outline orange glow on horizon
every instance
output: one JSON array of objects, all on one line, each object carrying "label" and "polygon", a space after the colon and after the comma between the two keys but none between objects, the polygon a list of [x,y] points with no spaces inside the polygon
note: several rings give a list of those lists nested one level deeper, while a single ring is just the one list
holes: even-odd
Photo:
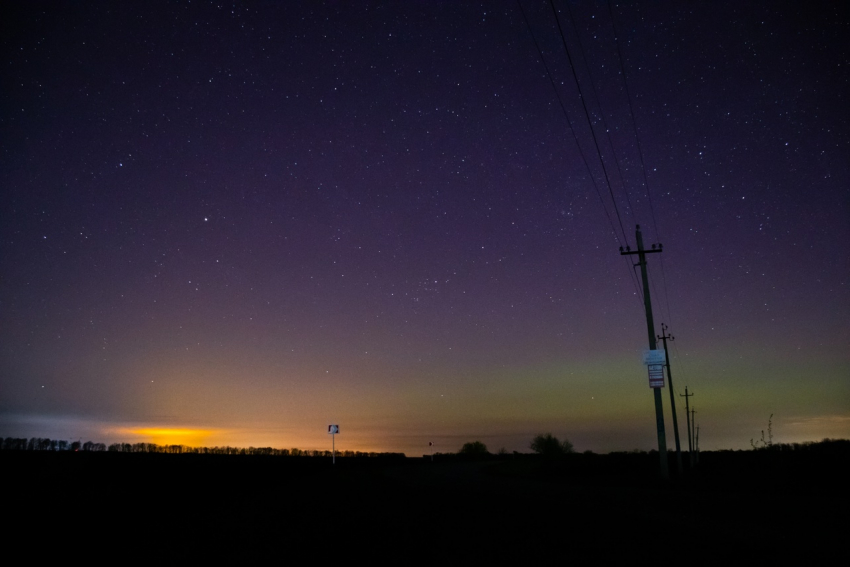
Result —
[{"label": "orange glow on horizon", "polygon": [[216,432],[212,430],[192,429],[158,428],[128,428],[122,431],[133,435],[142,437],[152,443],[159,445],[180,445],[197,447],[198,446],[204,446],[206,440]]}]

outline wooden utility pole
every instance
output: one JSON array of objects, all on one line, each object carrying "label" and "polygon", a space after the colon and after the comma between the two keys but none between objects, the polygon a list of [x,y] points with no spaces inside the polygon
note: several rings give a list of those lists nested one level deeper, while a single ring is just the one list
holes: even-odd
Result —
[{"label": "wooden utility pole", "polygon": [[689,461],[690,467],[694,467],[694,455],[693,440],[691,432],[691,424],[689,404],[689,397],[691,397],[695,394],[688,394],[688,390],[687,385],[685,389],[685,394],[679,395],[686,398],[686,418],[688,430],[689,454]]},{"label": "wooden utility pole", "polygon": [[685,385],[685,394],[678,394],[685,399],[685,419],[688,423],[688,460],[690,465],[693,469],[694,463],[694,444],[693,437],[691,437],[691,409],[687,399],[694,395],[688,393],[688,387]]},{"label": "wooden utility pole", "polygon": [[696,439],[695,415],[696,411],[694,407],[691,411],[691,424],[693,433],[695,437],[693,445],[694,449],[694,463],[698,465],[698,451]]},{"label": "wooden utility pole", "polygon": [[664,346],[669,390],[671,402],[671,406],[673,421],[678,472],[681,477],[683,470],[680,443],[676,409],[675,406],[675,400],[669,356],[669,352],[667,349],[667,340],[674,340],[673,335],[667,335],[667,331],[668,327],[662,322],[662,335],[657,338],[663,341]]},{"label": "wooden utility pole", "polygon": [[[621,255],[638,255],[640,261],[634,266],[640,266],[643,285],[643,294],[650,350],[656,350],[657,345],[653,319],[648,278],[646,265],[646,254],[663,252],[661,244],[653,244],[651,250],[644,250],[640,224],[636,228],[637,251],[631,251],[628,246],[625,251],[621,246],[620,251]],[[669,471],[667,461],[667,453],[662,398],[659,387],[653,387],[655,407],[657,434],[660,465],[660,472],[663,479],[669,479]]]},{"label": "wooden utility pole", "polygon": [[699,438],[699,426],[696,426],[695,437],[695,443],[696,459],[698,465],[699,455],[699,444],[698,446]]}]

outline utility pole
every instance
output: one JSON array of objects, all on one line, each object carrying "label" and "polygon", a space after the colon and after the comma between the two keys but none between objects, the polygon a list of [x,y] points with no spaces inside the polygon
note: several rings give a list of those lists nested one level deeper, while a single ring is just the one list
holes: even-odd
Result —
[{"label": "utility pole", "polygon": [[689,403],[689,397],[691,397],[695,394],[688,394],[688,390],[687,385],[685,389],[685,394],[679,396],[686,397],[686,418],[688,430],[689,454],[689,461],[690,467],[694,467],[694,455],[693,440],[691,432],[691,427]]},{"label": "utility pole", "polygon": [[695,439],[696,456],[697,462],[698,464],[699,451],[699,447],[698,443],[699,439],[699,426],[696,426]]},{"label": "utility pole", "polygon": [[698,464],[698,452],[696,440],[696,436],[695,417],[696,410],[691,408],[691,422],[692,430],[694,433],[695,437],[693,445],[694,447],[694,460],[695,464]]},{"label": "utility pole", "polygon": [[672,377],[669,356],[669,352],[667,349],[667,340],[674,340],[673,335],[667,335],[667,331],[668,327],[662,322],[662,335],[657,338],[663,341],[664,346],[667,372],[668,379],[674,430],[677,462],[679,474],[681,477],[683,470],[679,434],[677,419],[677,415],[675,407],[675,398],[673,388]]},{"label": "utility pole", "polygon": [[[636,228],[637,251],[632,251],[627,246],[625,252],[621,246],[620,251],[621,255],[638,255],[640,261],[634,266],[639,266],[641,270],[643,286],[643,294],[650,350],[656,350],[657,345],[651,306],[650,292],[646,264],[646,254],[663,252],[661,244],[653,244],[651,250],[644,250],[640,224]],[[669,471],[667,461],[667,453],[663,411],[660,387],[653,387],[655,407],[661,477],[665,480],[669,479]]]}]

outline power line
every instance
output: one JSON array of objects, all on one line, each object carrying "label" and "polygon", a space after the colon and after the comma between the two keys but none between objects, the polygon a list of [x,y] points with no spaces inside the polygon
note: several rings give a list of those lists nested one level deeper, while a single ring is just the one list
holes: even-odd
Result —
[{"label": "power line", "polygon": [[[661,260],[662,286],[664,291],[664,295],[668,314],[671,324],[673,323],[672,318],[666,282],[666,274],[665,274],[663,258]],[[656,234],[658,232],[656,229]]]},{"label": "power line", "polygon": [[592,123],[575,69],[556,10],[554,4],[554,0],[549,0],[562,41],[579,94],[579,98],[582,104],[585,116],[590,129],[595,148],[596,149],[613,204],[624,239],[628,244],[628,239],[625,232],[619,210],[616,203],[609,177]]},{"label": "power line", "polygon": [[[622,247],[623,243],[619,238],[612,220],[602,197],[601,192],[580,144],[572,122],[560,96],[559,92],[532,29],[529,21],[520,1],[522,0],[517,0],[519,8],[533,41],[557,100],[566,119],[570,130],[573,135],[575,142],[592,183],[595,189],[601,205],[619,245]],[[641,305],[643,301],[637,276],[633,269],[629,269],[630,277],[633,286],[635,290],[635,295]],[[631,263],[625,258],[623,258],[627,265]]]},{"label": "power line", "polygon": [[[606,216],[619,245],[624,246],[623,241],[621,241],[602,197],[601,192],[580,144],[572,122],[560,96],[553,77],[546,62],[541,49],[537,41],[522,5],[521,0],[517,0],[520,11],[526,24],[546,73],[555,94],[556,98],[568,124],[570,130],[573,136],[580,155],[599,198]],[[617,214],[619,220],[619,212],[616,208],[616,203],[614,203]],[[624,230],[623,235],[626,242],[625,235]],[[620,224],[622,230],[622,222]]]},{"label": "power line", "polygon": [[654,227],[656,234],[656,240],[660,242],[660,237],[647,177],[645,164],[639,136],[631,98],[627,80],[626,73],[614,18],[613,9],[611,5],[611,0],[608,0],[608,5],[612,26],[614,33],[614,40],[617,50],[620,67],[625,91],[627,96],[628,104],[637,146],[639,154],[644,183],[650,207]]},{"label": "power line", "polygon": [[674,358],[676,359],[680,374],[682,373],[684,381],[684,375],[686,374],[685,370],[685,366],[683,362],[684,359],[680,356],[677,345],[674,341],[673,346],[674,354]]},{"label": "power line", "polygon": [[[628,190],[626,186],[619,160],[610,133],[602,106],[601,98],[596,91],[591,71],[572,11],[568,2],[566,3],[568,15],[578,43],[580,53],[589,81],[590,89],[599,109],[599,114],[614,161],[622,189],[625,196],[630,211],[634,214],[634,208],[631,203]],[[643,299],[638,277],[634,269],[630,269],[631,279],[636,292],[635,296],[639,299],[639,303],[642,305]],[[601,153],[599,153],[600,161],[604,165],[604,161]],[[593,131],[593,127],[591,123],[591,131]],[[609,190],[612,189],[609,182]],[[626,259],[627,264],[631,263]],[[581,96],[581,91],[579,86],[579,91]],[[576,78],[577,86],[578,82]]]},{"label": "power line", "polygon": [[[657,297],[659,296],[658,290],[653,278],[650,273],[650,282],[652,289],[653,294]],[[663,306],[659,306],[662,313],[662,317],[665,317],[666,321],[670,321],[669,314],[670,316],[669,310],[669,306],[665,315],[664,311]]]},{"label": "power line", "polygon": [[[640,161],[643,181],[646,192],[651,214],[654,229],[657,241],[661,242],[661,236],[655,212],[641,144],[628,83],[625,66],[616,26],[611,0],[608,0],[607,5],[608,5],[612,28],[614,35],[614,41],[616,48],[624,87],[627,97],[629,111],[631,119]],[[673,323],[669,300],[669,296],[666,281],[666,273],[664,267],[664,261],[662,257],[661,261],[662,285],[667,312],[668,320],[671,324]]]},{"label": "power line", "polygon": [[620,164],[610,133],[602,106],[601,98],[596,91],[590,68],[581,39],[581,35],[577,28],[569,2],[566,2],[567,11],[577,40],[581,57],[589,79],[590,90],[599,108],[599,114],[614,161],[620,181],[621,187],[625,195],[629,209],[634,215],[634,207],[632,206]]}]

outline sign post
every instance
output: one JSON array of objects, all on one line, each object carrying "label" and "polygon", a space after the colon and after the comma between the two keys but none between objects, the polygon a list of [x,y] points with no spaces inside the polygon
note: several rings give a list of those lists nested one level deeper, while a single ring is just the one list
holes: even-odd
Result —
[{"label": "sign post", "polygon": [[332,434],[332,464],[336,465],[335,464],[335,434],[339,433],[339,424],[329,424],[328,427],[328,434]]}]

